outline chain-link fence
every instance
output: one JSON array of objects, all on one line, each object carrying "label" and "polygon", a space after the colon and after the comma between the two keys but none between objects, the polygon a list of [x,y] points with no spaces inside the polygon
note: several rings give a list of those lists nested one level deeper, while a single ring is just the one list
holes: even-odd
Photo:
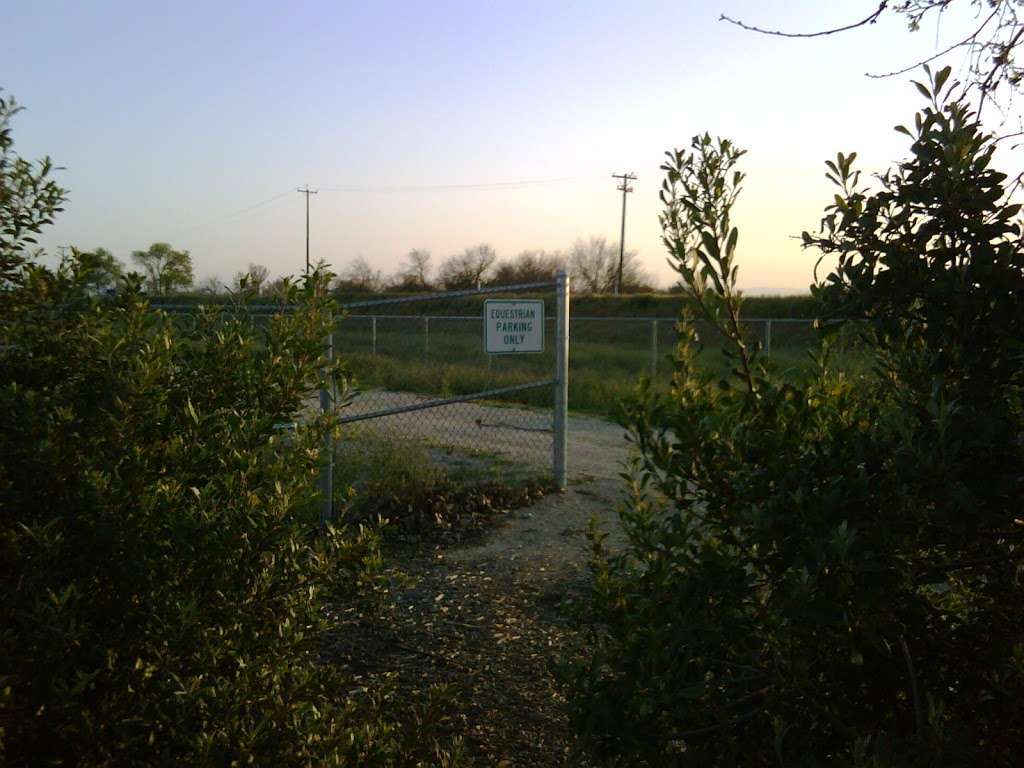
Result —
[{"label": "chain-link fence", "polygon": [[[355,394],[342,411],[344,450],[356,450],[374,439],[393,446],[417,446],[410,461],[428,460],[449,472],[509,477],[552,473],[556,439],[555,400],[559,350],[556,306],[549,284],[547,292],[495,289],[462,293],[456,302],[442,296],[406,297],[352,306],[338,318],[332,338],[333,348],[354,375]],[[574,316],[569,319],[568,409],[609,417],[634,388],[640,375],[650,376],[658,388],[668,384],[673,368],[671,358],[677,342],[676,318]],[[532,354],[489,355],[484,344],[483,296],[543,300],[546,306],[542,351]],[[760,344],[764,359],[795,375],[812,364],[807,352],[816,348],[818,336],[809,319],[757,318],[742,321],[749,344]],[[707,321],[694,322],[701,350],[697,363],[725,372],[733,365],[721,352],[727,341]],[[250,308],[251,317],[260,325],[275,308]]]},{"label": "chain-link fence", "polygon": [[[339,325],[335,343],[361,380],[386,389],[443,395],[456,395],[516,385],[548,375],[555,363],[554,317],[546,319],[544,353],[518,356],[486,355],[482,338],[482,315],[349,314]],[[670,357],[677,343],[675,318],[611,317],[570,317],[569,409],[608,415],[616,399],[632,387],[641,373],[665,383],[673,369]],[[743,321],[749,344],[761,343],[766,358],[781,365],[803,365],[817,338],[810,319],[752,319]],[[710,366],[726,364],[720,350],[727,341],[706,321],[695,322],[704,362]],[[502,401],[548,407],[547,393],[518,390],[502,397]]]},{"label": "chain-link fence", "polygon": [[[337,324],[332,344],[354,374],[355,394],[342,413],[343,440],[377,439],[425,445],[434,461],[448,470],[461,470],[468,466],[502,476],[553,474],[557,482],[564,482],[564,449],[559,479],[557,397],[558,326],[556,314],[539,322],[542,351],[528,354],[486,354],[483,311],[473,315],[427,314],[447,297],[438,295],[371,302],[375,314],[365,314],[366,306],[356,307]],[[522,300],[522,288],[555,288],[555,283],[483,290],[475,294]],[[397,308],[402,314],[386,314]]]}]

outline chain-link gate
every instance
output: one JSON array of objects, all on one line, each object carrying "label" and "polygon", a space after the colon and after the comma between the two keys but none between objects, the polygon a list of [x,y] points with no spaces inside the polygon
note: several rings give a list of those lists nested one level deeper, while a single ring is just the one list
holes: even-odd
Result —
[{"label": "chain-link gate", "polygon": [[[341,412],[342,440],[355,449],[369,440],[416,443],[426,448],[431,458],[449,469],[471,464],[504,467],[509,474],[551,474],[557,486],[564,490],[567,479],[566,431],[568,390],[569,278],[563,271],[551,281],[355,302],[341,305],[346,312],[329,341],[329,351],[340,353],[355,376],[356,392]],[[327,461],[321,481],[327,517],[330,508],[326,500],[333,498],[333,458],[336,446],[327,446]],[[329,392],[321,392],[321,408],[330,409],[334,402]],[[537,344],[540,350],[524,353],[515,343]],[[501,349],[485,349],[485,338],[495,337]],[[538,315],[523,320],[527,307],[539,309]],[[495,320],[484,316],[489,305]],[[524,343],[527,329],[534,335]]]}]

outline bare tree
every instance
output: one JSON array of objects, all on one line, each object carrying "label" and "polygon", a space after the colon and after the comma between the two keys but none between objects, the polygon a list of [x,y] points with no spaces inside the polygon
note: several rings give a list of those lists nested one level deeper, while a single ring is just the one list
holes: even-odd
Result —
[{"label": "bare tree", "polygon": [[446,259],[439,269],[439,280],[446,289],[453,290],[472,288],[476,288],[484,283],[497,258],[494,248],[488,244],[480,244],[467,249],[461,254],[454,255]]},{"label": "bare tree", "polygon": [[[610,243],[603,237],[591,237],[585,240],[581,238],[575,242],[569,252],[569,264],[574,290],[581,293],[606,294],[614,292],[616,286],[618,270],[618,248]],[[653,290],[652,279],[642,268],[636,251],[626,251],[623,256],[622,281],[622,293],[635,293]]]},{"label": "bare tree", "polygon": [[612,247],[604,237],[591,237],[586,240],[578,238],[569,251],[569,262],[574,290],[581,293],[601,294],[610,292],[614,289],[617,260],[617,250]]},{"label": "bare tree", "polygon": [[491,278],[490,282],[495,285],[540,282],[553,279],[556,272],[566,264],[566,256],[560,252],[554,252],[550,253],[542,250],[527,250],[520,253],[513,259],[500,263]]},{"label": "bare tree", "polygon": [[334,285],[336,291],[357,293],[374,292],[381,290],[384,282],[380,270],[374,270],[363,255],[359,255],[351,262],[338,277]]},{"label": "bare tree", "polygon": [[236,273],[233,281],[233,285],[236,290],[241,289],[244,280],[247,287],[253,290],[258,294],[263,293],[269,278],[269,271],[265,266],[253,263],[250,263],[247,271]]},{"label": "bare tree", "polygon": [[218,277],[214,276],[209,276],[198,284],[196,289],[200,294],[215,295],[220,293],[224,287]]},{"label": "bare tree", "polygon": [[[891,72],[867,73],[869,77],[889,77],[903,74],[957,51],[965,55],[968,71],[967,84],[979,90],[981,102],[1005,85],[1011,94],[1019,89],[1024,79],[1024,68],[1015,61],[1014,54],[1024,39],[1024,0],[881,0],[866,16],[834,28],[805,32],[787,31],[760,27],[722,14],[720,19],[750,31],[770,35],[794,38],[811,38],[837,34],[873,24],[886,13],[905,16],[910,31],[918,31],[929,18],[939,19],[952,5],[961,6],[970,4],[976,11],[973,23],[949,45],[922,60],[909,62],[907,66]],[[865,1],[865,9],[873,5]]]},{"label": "bare tree", "polygon": [[423,290],[430,287],[431,258],[431,251],[424,249],[413,249],[407,254],[404,266],[398,277],[400,287],[410,290]]},{"label": "bare tree", "polygon": [[267,282],[264,286],[264,296],[271,297],[277,299],[284,299],[287,295],[289,288],[295,284],[295,280],[287,276],[282,276]]}]

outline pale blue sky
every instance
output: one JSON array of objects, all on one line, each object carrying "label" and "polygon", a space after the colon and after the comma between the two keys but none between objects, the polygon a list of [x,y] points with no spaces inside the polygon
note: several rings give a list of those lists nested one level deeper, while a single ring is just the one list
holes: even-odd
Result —
[{"label": "pale blue sky", "polygon": [[[890,127],[909,119],[919,102],[907,79],[868,80],[865,70],[894,70],[934,51],[963,28],[954,17],[911,36],[898,16],[846,35],[816,40],[786,40],[749,34],[717,20],[722,12],[757,24],[813,30],[863,17],[877,5],[871,0],[719,0],[651,2],[186,2],[5,0],[5,44],[0,50],[0,85],[27,108],[14,122],[16,147],[25,158],[48,154],[65,169],[58,178],[71,191],[69,204],[43,245],[105,246],[126,262],[131,251],[161,240],[191,251],[198,275],[228,278],[251,261],[267,265],[273,274],[300,272],[304,261],[303,199],[293,188],[308,183],[322,191],[312,199],[312,253],[340,268],[359,254],[387,274],[398,268],[407,250],[427,247],[437,261],[474,243],[491,242],[503,257],[527,248],[566,249],[577,236],[603,235],[617,244],[621,201],[610,173],[630,170],[640,177],[628,202],[627,241],[662,284],[670,282],[657,222],[661,153],[703,131],[725,135],[749,151],[743,166],[749,177],[739,210],[741,286],[749,290],[798,291],[809,285],[815,255],[801,251],[792,236],[815,226],[831,196],[821,165],[838,150],[859,150],[865,170],[880,170],[904,154],[905,142]],[[436,188],[440,185],[483,184],[539,179],[562,181],[501,189]],[[278,199],[241,215],[223,217],[279,195]]]}]

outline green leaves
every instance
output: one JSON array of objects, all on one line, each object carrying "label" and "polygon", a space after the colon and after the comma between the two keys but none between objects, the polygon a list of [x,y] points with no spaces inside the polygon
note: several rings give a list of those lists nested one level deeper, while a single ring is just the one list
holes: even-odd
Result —
[{"label": "green leaves", "polygon": [[162,295],[190,287],[193,281],[193,274],[190,254],[186,251],[176,251],[168,243],[155,243],[145,251],[135,251],[131,254],[132,258],[145,272],[147,288],[153,294]]},{"label": "green leaves", "polygon": [[669,263],[680,275],[695,314],[699,314],[710,320],[728,341],[740,361],[739,373],[751,394],[756,386],[752,368],[753,354],[744,344],[739,326],[740,297],[735,287],[738,271],[734,261],[738,240],[738,230],[729,223],[731,210],[739,194],[744,175],[733,167],[745,153],[737,148],[727,139],[712,140],[708,134],[693,137],[690,152],[674,150],[665,154],[670,160],[661,167],[666,174],[661,195],[665,208],[659,218],[663,232],[662,238],[670,254]]},{"label": "green leaves", "polygon": [[1,294],[18,312],[0,313],[0,553],[0,581],[11,586],[0,601],[1,653],[0,762],[79,765],[231,763],[339,765],[373,758],[381,764],[413,763],[421,745],[403,741],[393,712],[347,697],[356,686],[309,652],[325,626],[324,596],[358,610],[375,581],[381,558],[374,530],[339,527],[315,536],[315,486],[323,437],[332,418],[305,420],[290,440],[282,440],[274,425],[293,420],[325,373],[345,389],[341,363],[325,366],[322,339],[334,326],[325,277],[313,275],[298,294],[299,309],[256,323],[240,306],[200,311],[187,320],[153,311],[130,282],[114,297],[100,301],[90,295],[88,255],[75,250],[55,271],[33,265],[18,272]]},{"label": "green leaves", "polygon": [[[946,67],[919,88],[931,102],[916,115],[910,158],[878,178],[877,189],[860,188],[853,152],[826,161],[827,176],[839,187],[817,233],[804,233],[802,241],[834,259],[837,267],[812,288],[823,303],[818,376],[799,385],[783,384],[767,370],[743,367],[743,336],[729,336],[738,377],[715,382],[693,375],[692,327],[684,319],[673,387],[666,397],[643,391],[623,411],[639,454],[630,477],[631,497],[619,517],[629,544],[617,555],[595,546],[592,643],[573,680],[572,719],[597,757],[628,764],[660,764],[683,743],[686,765],[1013,765],[1024,745],[1017,722],[1024,688],[1021,664],[1020,478],[1024,476],[1024,354],[1024,262],[1018,204],[1008,201],[1004,175],[991,168],[992,145],[966,104],[952,98]],[[663,237],[690,293],[690,310],[709,318],[723,334],[731,329],[734,243],[717,174],[724,161],[706,136],[695,138],[692,153],[674,152],[666,174]],[[853,337],[862,365],[839,370],[826,353],[842,337]],[[737,386],[752,369],[753,386]]]},{"label": "green leaves", "polygon": [[[6,285],[27,262],[29,248],[36,243],[36,237],[61,209],[67,193],[51,177],[54,166],[48,157],[33,163],[22,159],[13,151],[14,144],[10,121],[21,109],[13,98],[0,96],[0,287]],[[13,310],[10,304],[13,297],[0,290],[0,313]]]}]

